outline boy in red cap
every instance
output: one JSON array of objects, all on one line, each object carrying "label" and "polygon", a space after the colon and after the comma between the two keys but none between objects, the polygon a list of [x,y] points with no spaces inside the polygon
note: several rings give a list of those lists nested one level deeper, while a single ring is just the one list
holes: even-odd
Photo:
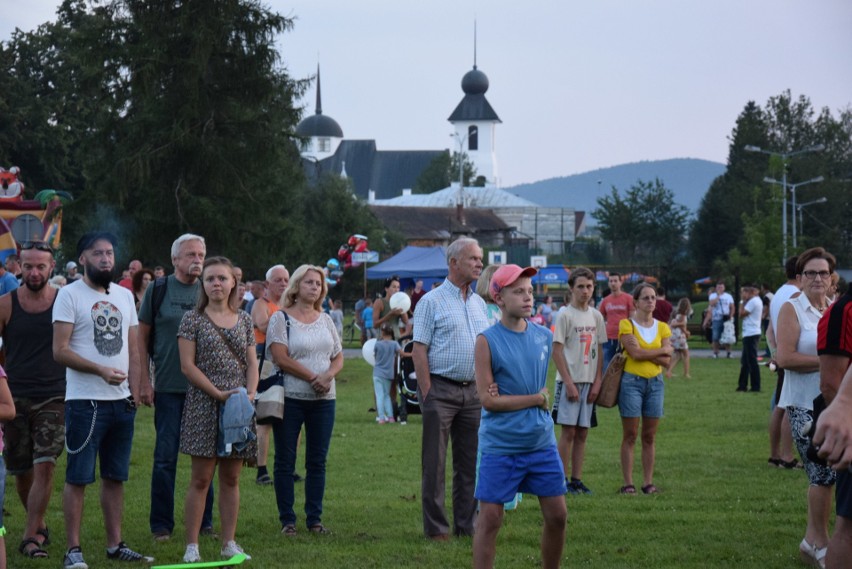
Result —
[{"label": "boy in red cap", "polygon": [[474,568],[493,568],[496,551],[496,539],[503,520],[504,506],[518,491],[538,496],[544,519],[541,547],[542,566],[547,569],[559,567],[565,536],[567,510],[564,496],[567,491],[563,466],[556,448],[546,380],[552,345],[551,331],[528,320],[532,313],[533,293],[531,278],[537,272],[535,268],[506,265],[495,271],[490,284],[491,295],[502,311],[501,321],[477,335],[475,350],[475,371],[477,391],[482,405],[482,414],[479,432],[480,469],[475,494],[481,505],[473,545]]}]

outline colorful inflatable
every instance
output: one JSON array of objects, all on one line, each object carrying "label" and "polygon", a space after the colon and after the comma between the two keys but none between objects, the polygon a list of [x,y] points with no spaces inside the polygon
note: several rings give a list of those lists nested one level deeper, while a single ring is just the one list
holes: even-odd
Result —
[{"label": "colorful inflatable", "polygon": [[19,180],[20,169],[14,166],[8,170],[0,168],[0,263],[9,255],[17,252],[18,244],[30,241],[43,241],[55,248],[59,246],[61,234],[62,208],[73,199],[68,192],[45,189],[37,193],[34,200],[24,200],[24,184]]},{"label": "colorful inflatable", "polygon": [[348,239],[346,244],[341,245],[338,251],[337,258],[343,265],[344,270],[352,267],[356,267],[361,264],[353,262],[351,258],[352,253],[369,251],[368,240],[366,236],[358,234],[353,234]]}]

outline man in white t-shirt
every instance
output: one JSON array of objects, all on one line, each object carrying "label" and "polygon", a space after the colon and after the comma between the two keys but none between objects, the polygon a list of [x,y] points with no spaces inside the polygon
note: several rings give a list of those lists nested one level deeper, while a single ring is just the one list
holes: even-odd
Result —
[{"label": "man in white t-shirt", "polygon": [[741,367],[738,385],[736,391],[743,392],[747,391],[749,377],[752,392],[760,392],[760,368],[757,358],[757,349],[761,334],[761,328],[760,323],[763,312],[763,304],[760,298],[758,285],[746,285],[741,288],[740,315],[742,322],[742,344]]},{"label": "man in white t-shirt", "polygon": [[570,469],[570,479],[566,480],[569,494],[591,494],[582,481],[582,473],[587,435],[592,422],[593,406],[601,387],[602,367],[603,360],[602,349],[607,340],[606,328],[602,314],[590,305],[595,290],[595,274],[585,267],[578,267],[571,272],[569,284],[572,294],[570,306],[557,314],[552,354],[557,370],[553,412],[554,423],[561,425],[560,437],[557,445],[566,476]]},{"label": "man in white t-shirt", "polygon": [[[729,321],[734,315],[734,299],[729,293],[725,292],[725,283],[721,280],[716,283],[715,290],[709,296],[709,310],[708,314],[712,328],[713,357],[717,359],[721,347],[724,347],[727,353],[727,357],[730,358],[730,344],[721,344],[720,340],[723,334],[724,327],[724,323]],[[704,323],[706,328],[707,322]]]},{"label": "man in white t-shirt", "polygon": [[108,558],[123,561],[154,561],[129,548],[121,539],[121,524],[123,505],[123,484],[128,478],[129,466],[136,408],[133,395],[139,395],[140,365],[137,342],[137,316],[133,294],[121,286],[111,286],[115,261],[116,236],[107,232],[91,232],[82,236],[77,245],[79,262],[83,268],[83,278],[64,287],[58,292],[53,311],[54,334],[53,353],[55,360],[66,367],[66,438],[67,462],[63,504],[68,548],[64,562],[65,569],[84,569],[88,567],[83,558],[80,535],[86,486],[94,482],[96,461],[100,464],[101,496]]}]

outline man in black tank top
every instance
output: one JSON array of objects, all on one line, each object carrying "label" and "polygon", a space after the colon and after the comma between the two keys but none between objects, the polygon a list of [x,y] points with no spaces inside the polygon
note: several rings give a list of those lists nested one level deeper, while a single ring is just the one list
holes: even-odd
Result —
[{"label": "man in black tank top", "polygon": [[16,409],[16,418],[5,426],[5,457],[9,473],[15,475],[18,489],[27,514],[26,524],[19,550],[31,558],[48,557],[44,547],[49,535],[45,520],[45,514],[50,500],[56,460],[63,451],[65,430],[64,424],[65,368],[54,361],[52,350],[53,335],[52,312],[57,290],[47,284],[55,265],[52,250],[46,243],[28,241],[21,250],[22,286],[0,297],[0,328],[6,353],[6,370]]}]

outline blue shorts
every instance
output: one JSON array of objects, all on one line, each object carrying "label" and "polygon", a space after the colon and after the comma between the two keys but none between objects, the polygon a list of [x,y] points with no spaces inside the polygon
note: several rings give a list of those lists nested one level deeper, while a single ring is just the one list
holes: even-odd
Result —
[{"label": "blue shorts", "polygon": [[724,326],[724,321],[721,319],[717,320],[712,320],[712,342],[719,342],[723,332]]},{"label": "blue shorts", "polygon": [[624,372],[622,378],[618,401],[621,417],[633,418],[640,417],[659,418],[663,416],[664,389],[663,375],[661,374],[651,378],[647,378]]},{"label": "blue shorts", "polygon": [[101,479],[125,482],[128,478],[136,408],[126,399],[110,401],[76,400],[66,401],[65,416],[66,433],[65,437],[67,454],[66,483],[74,485],[86,485],[95,482],[95,462],[99,459]]},{"label": "blue shorts", "polygon": [[480,457],[479,474],[475,492],[475,499],[488,503],[503,504],[511,501],[518,492],[544,497],[559,496],[567,493],[564,469],[555,445],[542,450],[513,455],[505,455],[482,453]]}]

